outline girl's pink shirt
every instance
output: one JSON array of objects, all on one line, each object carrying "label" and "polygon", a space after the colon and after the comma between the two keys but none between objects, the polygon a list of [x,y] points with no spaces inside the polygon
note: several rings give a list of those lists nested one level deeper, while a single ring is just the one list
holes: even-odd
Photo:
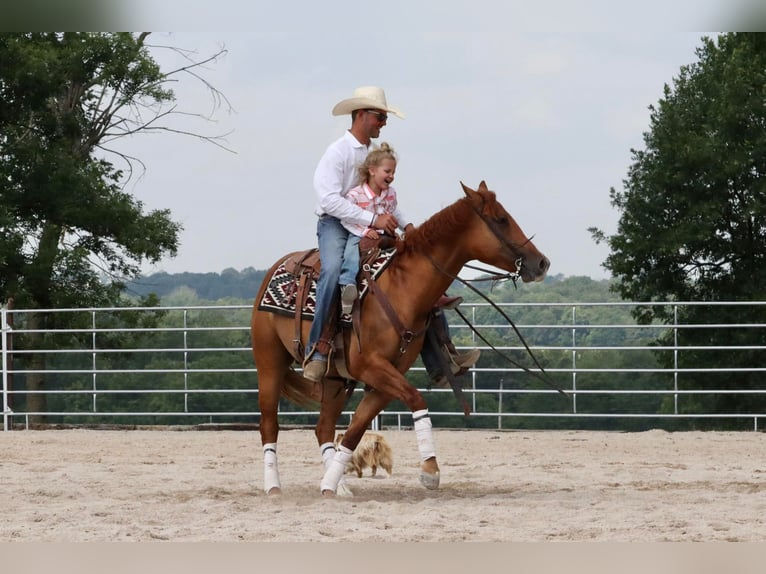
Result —
[{"label": "girl's pink shirt", "polygon": [[[397,220],[399,228],[403,230],[410,222],[398,206],[397,195],[394,187],[389,187],[378,195],[371,189],[367,183],[363,184],[351,189],[346,196],[347,200],[357,205],[363,209],[377,215],[384,214],[392,214]],[[354,234],[361,237],[368,228],[354,223],[348,223],[342,220],[341,222],[345,228]]]}]

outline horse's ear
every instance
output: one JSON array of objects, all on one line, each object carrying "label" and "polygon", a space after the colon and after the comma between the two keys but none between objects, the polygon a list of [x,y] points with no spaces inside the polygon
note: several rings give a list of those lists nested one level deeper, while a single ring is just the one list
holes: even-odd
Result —
[{"label": "horse's ear", "polygon": [[489,191],[486,184],[484,180],[483,179],[480,183],[477,191],[482,191],[486,192]]},{"label": "horse's ear", "polygon": [[468,187],[461,181],[461,185],[466,196],[470,198],[477,192]]}]

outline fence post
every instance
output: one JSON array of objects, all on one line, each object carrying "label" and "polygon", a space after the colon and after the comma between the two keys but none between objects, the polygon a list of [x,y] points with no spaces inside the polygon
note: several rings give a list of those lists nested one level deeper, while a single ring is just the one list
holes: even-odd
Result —
[{"label": "fence post", "polygon": [[674,305],[673,309],[674,317],[674,346],[673,350],[674,354],[674,369],[673,373],[674,385],[674,414],[678,415],[678,367],[679,369],[678,360],[678,343],[679,345],[678,337],[679,333],[678,324],[678,305]]},{"label": "fence post", "polygon": [[3,430],[6,431],[10,430],[9,425],[8,418],[11,412],[8,402],[8,371],[7,367],[8,347],[8,334],[11,330],[7,320],[8,312],[6,305],[4,303],[0,308],[0,321],[2,344],[2,389],[3,401]]},{"label": "fence post", "polygon": [[185,393],[184,394],[184,413],[189,413],[188,402],[189,395],[188,392],[188,358],[189,354],[188,339],[188,309],[183,309],[183,381]]},{"label": "fence post", "polygon": [[577,351],[577,331],[576,327],[577,323],[576,314],[576,306],[573,305],[571,319],[572,317],[572,405],[573,413],[577,413],[577,363],[576,359]]},{"label": "fence post", "polygon": [[497,429],[500,430],[502,429],[502,423],[503,401],[504,380],[505,379],[501,378],[499,383],[499,393],[498,408],[498,412]]},{"label": "fence post", "polygon": [[92,398],[92,412],[96,413],[98,409],[97,404],[97,353],[96,330],[96,312],[95,310],[91,312],[91,322],[92,334],[91,332],[92,356],[91,364],[92,368],[92,387],[93,391]]},{"label": "fence post", "polygon": [[[476,412],[477,408],[476,401],[477,392],[476,394],[476,370],[473,368],[470,369],[472,380],[472,389],[471,398],[472,408],[472,412]],[[476,325],[476,307],[475,305],[471,307],[471,321],[473,325]],[[476,335],[472,331],[472,335],[474,343],[474,347],[476,347]]]}]

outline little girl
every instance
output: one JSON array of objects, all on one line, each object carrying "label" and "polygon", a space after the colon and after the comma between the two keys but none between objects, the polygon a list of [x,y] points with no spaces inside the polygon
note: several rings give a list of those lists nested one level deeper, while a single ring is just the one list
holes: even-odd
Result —
[{"label": "little girl", "polygon": [[[346,196],[347,200],[358,205],[362,208],[376,214],[392,214],[396,219],[400,229],[406,232],[414,228],[413,224],[409,222],[398,206],[396,191],[391,187],[394,177],[397,161],[393,150],[388,143],[382,142],[380,147],[369,152],[363,164],[359,167],[360,185],[350,190]],[[373,228],[340,221],[350,233],[346,244],[339,282],[341,289],[341,312],[347,315],[351,313],[355,301],[358,297],[356,278],[359,270],[360,262],[358,245],[362,236],[375,238],[382,232]]]}]

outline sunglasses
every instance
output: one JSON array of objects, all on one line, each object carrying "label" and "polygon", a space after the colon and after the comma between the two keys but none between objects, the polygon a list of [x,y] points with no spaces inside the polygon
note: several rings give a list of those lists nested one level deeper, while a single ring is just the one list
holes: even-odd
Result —
[{"label": "sunglasses", "polygon": [[379,122],[384,122],[386,121],[388,117],[386,113],[377,110],[371,109],[365,109],[364,111],[370,114],[374,114]]}]

